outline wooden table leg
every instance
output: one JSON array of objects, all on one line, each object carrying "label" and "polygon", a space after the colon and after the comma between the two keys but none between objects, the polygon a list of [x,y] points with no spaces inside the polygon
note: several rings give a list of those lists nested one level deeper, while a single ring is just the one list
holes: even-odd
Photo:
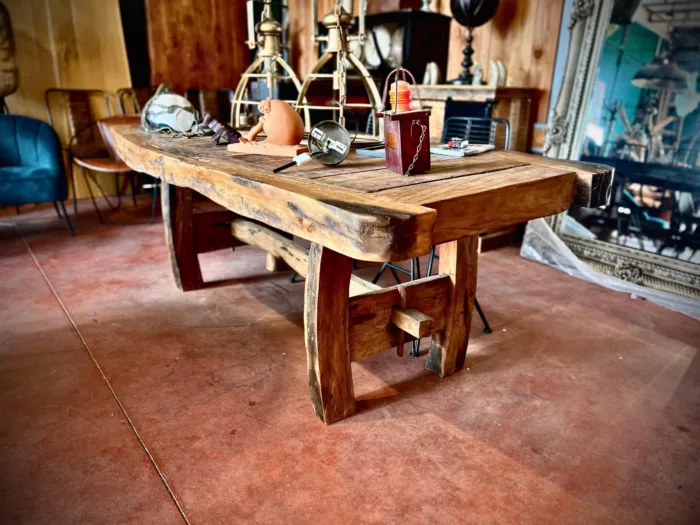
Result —
[{"label": "wooden table leg", "polygon": [[168,245],[173,274],[178,288],[183,291],[188,291],[202,288],[204,284],[195,244],[195,233],[193,213],[193,190],[172,185],[162,181],[161,196],[162,211],[167,247]]},{"label": "wooden table leg", "polygon": [[351,362],[348,338],[349,315],[348,308],[349,286],[352,269],[352,259],[317,244],[311,244],[308,261],[308,272],[305,287],[305,323],[307,358],[309,374],[309,384],[312,403],[317,416],[327,425],[353,414],[356,409],[351,370]]},{"label": "wooden table leg", "polygon": [[478,249],[479,242],[478,235],[468,237],[444,244],[440,246],[439,272],[450,276],[449,299],[444,331],[433,334],[431,345],[426,367],[442,378],[463,368],[465,360],[476,292]]}]

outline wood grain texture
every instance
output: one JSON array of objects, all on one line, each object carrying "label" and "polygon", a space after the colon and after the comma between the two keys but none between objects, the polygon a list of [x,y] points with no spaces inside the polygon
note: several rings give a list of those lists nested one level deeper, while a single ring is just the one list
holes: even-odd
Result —
[{"label": "wood grain texture", "polygon": [[[349,335],[351,359],[356,361],[368,356],[376,354],[397,346],[403,333],[392,321],[395,310],[403,305],[407,308],[413,308],[433,320],[431,330],[438,331],[444,329],[449,295],[449,276],[437,275],[395,286],[376,290],[351,298],[349,302]],[[412,340],[409,336],[404,341]]]},{"label": "wood grain texture", "polygon": [[173,2],[158,0],[146,0],[146,9],[149,53],[152,85],[167,82],[179,93],[191,88],[235,88],[242,73],[250,62],[249,50],[244,44],[247,34],[245,1],[225,0],[180,0]]},{"label": "wood grain texture", "polygon": [[204,283],[196,251],[195,242],[192,197],[192,190],[168,184],[164,182],[161,188],[161,203],[166,243],[168,247],[172,270],[177,287],[184,292],[202,288]]},{"label": "wood grain texture", "polygon": [[431,107],[430,124],[430,135],[432,141],[437,142],[441,139],[445,114],[445,104],[448,97],[458,101],[483,101],[497,99],[498,103],[493,107],[492,116],[496,118],[503,118],[508,120],[511,126],[510,143],[510,150],[528,152],[532,144],[534,119],[533,114],[533,105],[539,97],[537,88],[513,87],[474,86],[432,85],[421,85],[412,89],[415,95],[416,90],[425,104]]},{"label": "wood grain texture", "polygon": [[498,231],[503,228],[539,217],[552,215],[570,208],[575,176],[568,170],[545,169],[541,166],[521,166],[502,172],[479,174],[473,176],[423,184],[406,188],[397,188],[376,193],[380,196],[430,207],[437,211],[438,219],[433,230],[431,242],[435,245],[461,238],[467,235]]},{"label": "wood grain texture", "polygon": [[428,253],[431,246],[561,212],[570,206],[577,178],[575,166],[549,165],[539,157],[511,152],[492,152],[474,157],[444,160],[436,164],[434,172],[412,177],[402,177],[385,170],[382,159],[374,159],[374,164],[357,166],[316,169],[328,175],[309,178],[308,172],[291,170],[282,174],[271,173],[269,157],[232,154],[214,146],[205,138],[181,139],[146,133],[128,126],[116,126],[114,130],[116,145],[122,158],[134,169],[195,190],[238,214],[264,223],[274,228],[329,247],[358,260],[377,261],[397,261]]},{"label": "wood grain texture", "polygon": [[[504,158],[531,162],[530,164],[557,169],[573,170],[576,178],[572,202],[580,206],[593,208],[608,205],[611,197],[612,185],[615,169],[611,166],[594,163],[575,161],[570,161],[539,156],[523,155],[513,152],[505,152]],[[498,156],[502,152],[493,152]]]},{"label": "wood grain texture", "polygon": [[[427,253],[430,248],[430,235],[436,216],[434,211],[421,206],[407,205],[340,189],[330,191],[325,187],[302,180],[274,174],[252,162],[239,161],[223,150],[216,158],[197,158],[193,151],[181,149],[182,140],[152,135],[125,127],[115,127],[116,145],[122,157],[133,169],[150,174],[177,185],[192,188],[238,214],[257,220],[294,235],[331,247],[356,259],[371,260],[400,260]],[[184,141],[191,144],[196,138]]]},{"label": "wood grain texture", "polygon": [[309,251],[308,273],[305,285],[305,313],[304,317],[310,394],[316,415],[327,425],[354,414],[356,408],[353,387],[349,344],[348,339],[348,296],[350,276],[352,271],[352,259],[314,243]]},{"label": "wood grain texture", "polygon": [[400,309],[394,308],[392,312],[391,321],[395,326],[417,339],[424,337],[431,334],[433,329],[433,319],[416,309],[412,308]]},{"label": "wood grain texture", "polygon": [[[553,76],[564,0],[500,0],[500,5],[493,19],[486,24],[473,30],[474,61],[480,61],[488,81],[489,60],[500,60],[504,62],[507,72],[507,86],[536,87],[540,95],[536,105],[536,122],[547,123],[551,86]],[[462,51],[465,45],[466,29],[453,20],[451,26],[448,68],[448,78],[455,78],[461,71]],[[449,0],[437,0],[432,4],[439,12],[451,16]],[[539,142],[534,146],[543,146]]]},{"label": "wood grain texture", "polygon": [[448,303],[444,330],[433,334],[426,367],[440,377],[445,377],[463,368],[467,349],[476,289],[477,277],[478,247],[479,243],[478,236],[473,236],[441,245],[439,265],[441,274],[449,275]]}]

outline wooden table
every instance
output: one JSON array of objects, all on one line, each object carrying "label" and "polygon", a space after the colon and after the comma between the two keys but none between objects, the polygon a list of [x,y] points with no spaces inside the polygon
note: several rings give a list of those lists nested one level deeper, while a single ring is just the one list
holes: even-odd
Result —
[{"label": "wooden table", "polygon": [[[607,202],[612,174],[609,168],[591,165],[577,166],[520,153],[494,152],[470,158],[434,157],[430,173],[406,178],[387,171],[383,160],[352,155],[337,167],[325,167],[313,162],[274,175],[271,170],[286,161],[274,157],[234,154],[212,144],[208,138],[180,139],[142,132],[135,126],[114,126],[117,151],[130,168],[163,179],[162,203],[165,229],[176,281],[183,291],[203,287],[196,254],[245,242],[267,250],[271,267],[281,260],[305,277],[305,329],[311,399],[316,413],[327,425],[356,412],[350,362],[396,347],[402,349],[406,341],[433,335],[426,367],[442,378],[463,368],[476,288],[479,234],[567,210],[573,201],[584,206],[598,206]],[[434,245],[440,245],[439,274],[384,289],[351,275],[353,259],[368,261],[399,261],[427,254]],[[198,214],[194,191],[228,209]],[[292,235],[312,241],[308,251],[293,242]]]}]

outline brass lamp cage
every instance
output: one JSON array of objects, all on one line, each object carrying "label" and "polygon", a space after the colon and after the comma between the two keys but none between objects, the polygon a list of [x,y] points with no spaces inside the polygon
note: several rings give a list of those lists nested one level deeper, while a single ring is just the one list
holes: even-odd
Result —
[{"label": "brass lamp cage", "polygon": [[[345,111],[365,107],[371,112],[373,138],[380,138],[383,134],[383,123],[376,117],[381,108],[381,97],[372,78],[364,66],[348,47],[349,41],[358,41],[364,44],[365,34],[365,17],[367,6],[367,0],[361,0],[357,35],[349,35],[348,29],[352,23],[353,15],[344,9],[341,0],[337,0],[332,10],[324,16],[321,22],[328,30],[327,36],[319,36],[317,27],[318,11],[317,0],[312,1],[312,26],[314,30],[313,40],[315,44],[326,41],[327,47],[306,78],[297,99],[297,110],[333,110],[333,119],[345,127]],[[338,92],[338,104],[333,106],[308,105],[304,100],[312,82],[323,78],[332,79],[333,90]],[[367,93],[369,103],[346,103],[348,76],[345,65],[345,60],[354,67]],[[322,68],[331,60],[335,60],[335,70],[331,73],[321,73]],[[307,118],[307,130],[310,125]]]},{"label": "brass lamp cage", "polygon": [[[257,105],[260,101],[245,98],[249,83],[254,79],[263,79],[267,85],[269,96],[273,96],[274,90],[278,82],[289,80],[294,84],[298,93],[301,93],[302,85],[291,67],[283,58],[281,52],[281,45],[282,25],[272,17],[271,0],[265,0],[260,22],[255,26],[255,30],[249,29],[249,38],[246,42],[251,50],[259,47],[259,52],[257,57],[242,75],[232,100],[231,119],[231,125],[237,128],[242,127],[241,116],[241,109],[245,106]],[[249,23],[252,25],[254,0],[247,0]],[[305,110],[304,115],[307,126],[310,119],[308,110]],[[297,100],[286,100],[293,106],[297,104]],[[282,6],[286,6],[286,0],[283,0]],[[303,100],[303,96],[299,99]]]}]

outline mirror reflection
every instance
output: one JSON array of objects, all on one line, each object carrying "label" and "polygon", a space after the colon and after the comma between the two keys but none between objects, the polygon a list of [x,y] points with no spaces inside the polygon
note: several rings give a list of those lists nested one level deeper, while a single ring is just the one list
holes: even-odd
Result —
[{"label": "mirror reflection", "polygon": [[607,32],[587,117],[587,131],[581,154],[581,160],[614,166],[616,171],[611,204],[603,209],[572,208],[568,214],[577,222],[569,221],[566,231],[574,234],[700,264],[700,95],[698,91],[698,72],[700,68],[700,2],[680,2],[656,0],[616,1]]}]

